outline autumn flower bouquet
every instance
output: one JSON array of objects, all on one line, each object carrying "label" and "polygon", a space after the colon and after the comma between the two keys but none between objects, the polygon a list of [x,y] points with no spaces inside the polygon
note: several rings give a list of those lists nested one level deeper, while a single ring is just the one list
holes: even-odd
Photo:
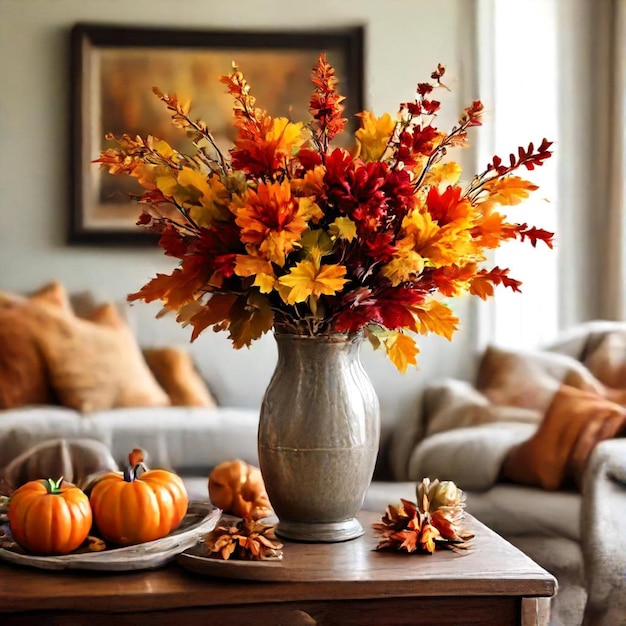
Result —
[{"label": "autumn flower bouquet", "polygon": [[270,330],[309,336],[363,332],[376,348],[381,346],[400,371],[415,363],[418,350],[413,334],[433,332],[450,339],[458,323],[445,300],[467,293],[487,299],[499,284],[519,292],[520,283],[499,267],[485,267],[487,251],[510,239],[552,245],[552,233],[521,223],[511,223],[498,208],[520,203],[537,187],[514,173],[539,166],[551,155],[549,141],[519,149],[506,160],[497,157],[462,186],[460,165],[448,158],[449,150],[467,145],[468,128],[481,125],[483,106],[479,100],[467,107],[449,133],[434,126],[440,104],[434,97],[435,90],[444,89],[442,65],[431,75],[431,82],[418,83],[415,98],[400,105],[397,117],[360,112],[360,127],[354,134],[352,150],[333,146],[333,140],[345,131],[343,96],[338,94],[335,72],[322,54],[312,71],[313,92],[308,106],[312,117],[308,123],[275,117],[257,107],[249,85],[235,63],[231,73],[220,78],[234,99],[235,144],[225,155],[204,122],[190,118],[190,102],[175,95],[153,90],[171,113],[173,124],[186,132],[194,149],[186,155],[156,137],[111,137],[118,147],[103,151],[97,161],[111,173],[131,175],[146,189],[139,199],[144,209],[138,223],[160,234],[160,247],[179,262],[170,275],[158,274],[128,300],[161,301],[165,310],[176,312],[179,323],[193,325],[192,341],[207,327],[227,331],[235,348],[246,346]]}]

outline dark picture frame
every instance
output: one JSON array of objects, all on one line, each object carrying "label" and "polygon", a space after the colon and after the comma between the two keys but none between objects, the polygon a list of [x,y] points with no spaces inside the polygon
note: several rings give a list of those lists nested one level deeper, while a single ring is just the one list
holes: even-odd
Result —
[{"label": "dark picture frame", "polygon": [[351,131],[357,128],[356,114],[364,109],[363,93],[364,31],[361,26],[315,31],[247,31],[135,28],[93,24],[76,24],[71,30],[71,209],[68,238],[69,244],[114,245],[155,244],[155,235],[135,224],[141,210],[131,195],[142,191],[130,177],[111,175],[93,162],[102,150],[114,144],[105,140],[106,133],[144,136],[175,133],[182,142],[185,134],[171,125],[169,113],[152,92],[152,87],[191,98],[191,116],[205,120],[215,135],[232,131],[232,99],[217,78],[231,70],[231,62],[235,60],[251,85],[258,106],[274,116],[288,116],[297,121],[308,121],[308,98],[313,89],[309,74],[320,52],[325,52],[337,71],[339,90],[346,98],[346,114]]}]

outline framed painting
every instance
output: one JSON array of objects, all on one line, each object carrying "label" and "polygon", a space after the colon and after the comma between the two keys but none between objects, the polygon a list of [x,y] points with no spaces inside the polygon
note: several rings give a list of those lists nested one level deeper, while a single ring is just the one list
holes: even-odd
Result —
[{"label": "framed painting", "polygon": [[308,101],[313,89],[310,79],[311,69],[322,51],[337,71],[340,92],[346,96],[346,113],[351,131],[356,129],[355,114],[363,109],[363,29],[359,27],[311,32],[295,30],[287,32],[205,31],[174,29],[132,28],[78,23],[71,31],[72,142],[71,149],[71,210],[68,243],[110,245],[154,243],[155,235],[136,225],[141,209],[132,196],[141,193],[141,186],[129,177],[113,176],[93,162],[102,150],[114,145],[105,139],[106,133],[161,137],[182,152],[189,145],[185,133],[172,125],[169,113],[151,90],[156,86],[164,93],[174,93],[191,99],[193,118],[204,120],[226,153],[234,138],[232,119],[232,100],[218,76],[230,72],[233,60],[244,73],[259,106],[274,116],[285,116],[300,121],[309,120]]}]

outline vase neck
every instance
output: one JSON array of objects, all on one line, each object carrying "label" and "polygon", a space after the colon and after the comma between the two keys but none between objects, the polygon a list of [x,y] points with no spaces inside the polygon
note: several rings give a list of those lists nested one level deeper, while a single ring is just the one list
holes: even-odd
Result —
[{"label": "vase neck", "polygon": [[361,343],[363,338],[361,334],[336,334],[313,336],[309,336],[281,333],[275,333],[274,336],[277,344],[280,357],[287,357],[312,362],[320,359],[329,360],[358,357]]}]

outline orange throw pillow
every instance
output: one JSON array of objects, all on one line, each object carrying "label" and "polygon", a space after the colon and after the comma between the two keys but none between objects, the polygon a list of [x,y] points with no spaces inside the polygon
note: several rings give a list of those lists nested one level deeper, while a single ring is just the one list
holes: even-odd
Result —
[{"label": "orange throw pillow", "polygon": [[149,367],[158,382],[168,395],[173,406],[191,406],[215,408],[216,403],[215,399],[197,370],[188,351],[172,347],[145,349],[143,353]]},{"label": "orange throw pillow", "polygon": [[572,486],[580,488],[584,469],[588,458],[598,442],[626,434],[626,408],[592,392],[563,385],[555,395],[547,410],[543,420],[533,437],[512,449],[505,460],[502,471],[503,477],[517,483],[541,487],[550,491]]},{"label": "orange throw pillow", "polygon": [[17,294],[2,292],[0,299],[0,409],[7,409],[30,405],[57,403],[50,381],[47,367],[36,341],[37,321],[33,314],[33,306],[43,303],[63,309],[69,308],[69,302],[66,291],[60,283],[54,282],[37,291],[28,298]]}]

